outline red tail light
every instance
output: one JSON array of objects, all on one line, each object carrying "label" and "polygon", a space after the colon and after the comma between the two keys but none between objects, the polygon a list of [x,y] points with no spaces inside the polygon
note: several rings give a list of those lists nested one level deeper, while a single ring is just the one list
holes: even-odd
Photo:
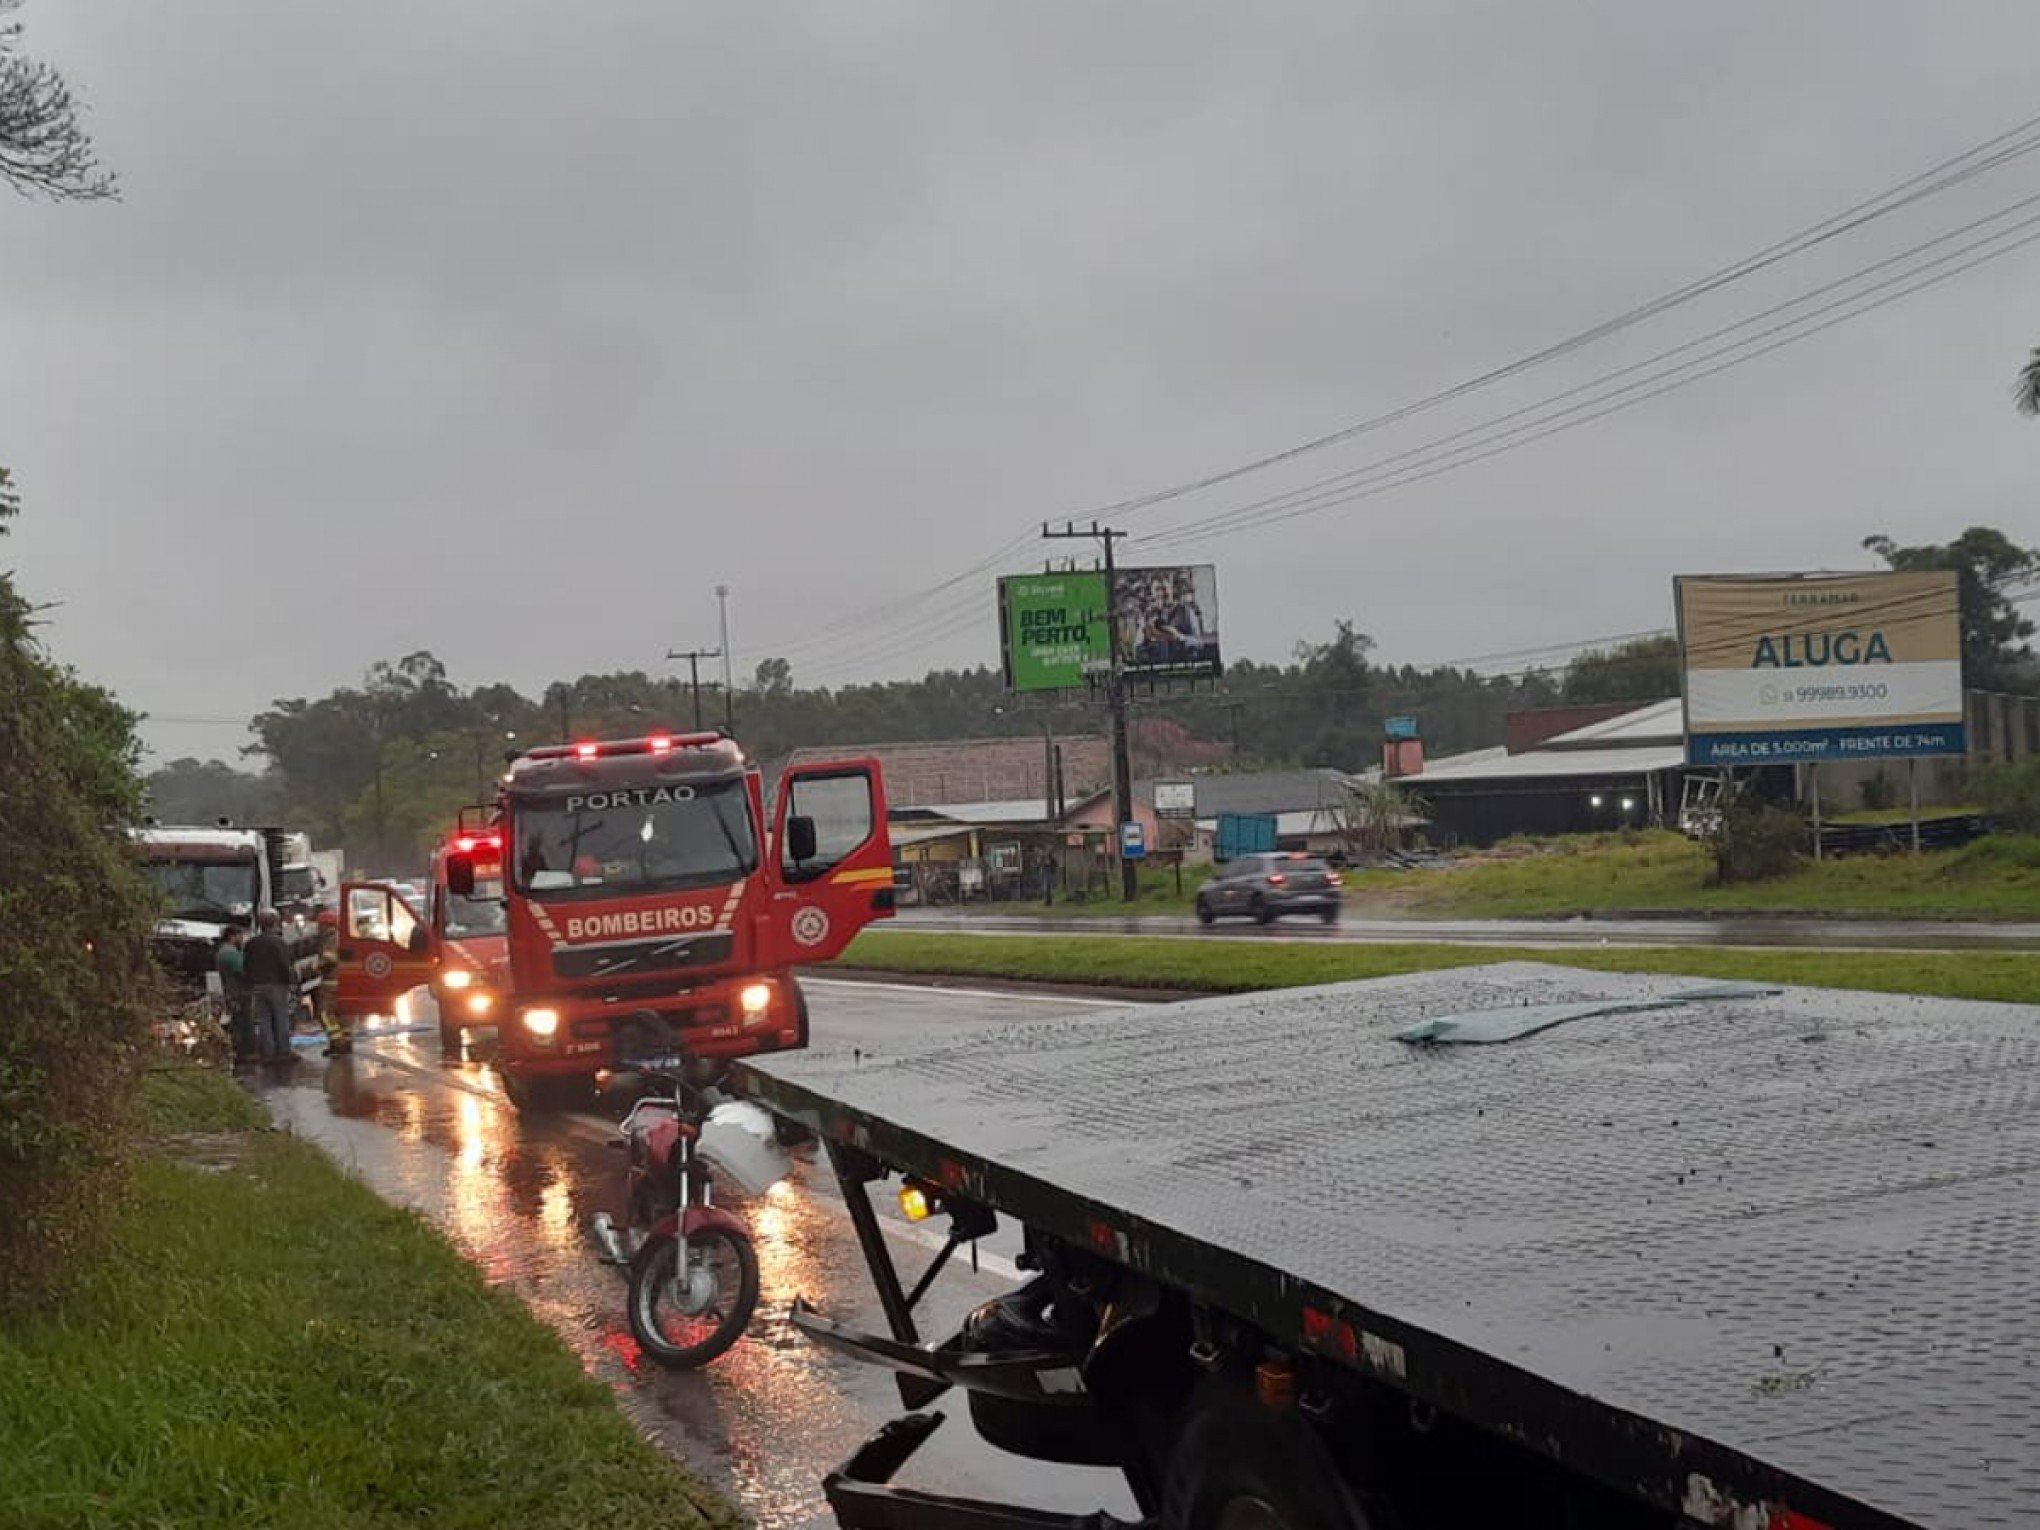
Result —
[{"label": "red tail light", "polygon": [[1288,879],[1285,873],[1279,872],[1273,872],[1268,874],[1266,879],[1269,885],[1274,886],[1285,885]]}]

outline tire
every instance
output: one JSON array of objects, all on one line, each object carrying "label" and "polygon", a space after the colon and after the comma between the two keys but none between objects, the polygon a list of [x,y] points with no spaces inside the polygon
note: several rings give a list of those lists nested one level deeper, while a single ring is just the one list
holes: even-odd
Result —
[{"label": "tire", "polygon": [[[685,1321],[687,1317],[665,1303],[679,1245],[671,1234],[652,1239],[638,1253],[631,1264],[627,1310],[631,1331],[647,1356],[662,1366],[678,1369],[702,1367],[725,1353],[743,1333],[755,1310],[759,1293],[759,1271],[755,1252],[749,1239],[722,1227],[704,1229],[689,1240],[690,1251],[718,1264],[716,1297],[703,1316],[716,1318],[676,1336],[661,1319],[669,1312]],[[733,1292],[726,1288],[731,1274],[736,1284]]]},{"label": "tire", "polygon": [[1271,924],[1277,916],[1274,910],[1268,905],[1260,894],[1254,894],[1250,904],[1250,913],[1257,923],[1263,925]]},{"label": "tire", "polygon": [[1196,899],[1195,906],[1196,916],[1200,924],[1208,926],[1214,922],[1216,915],[1214,910],[1207,899],[1200,894]]},{"label": "tire", "polygon": [[1324,909],[1320,913],[1321,921],[1327,925],[1332,925],[1338,922],[1340,910],[1336,907]]},{"label": "tire", "polygon": [[1198,1400],[1172,1448],[1165,1476],[1159,1522],[1162,1530],[1385,1530],[1380,1521],[1371,1519],[1311,1425],[1293,1409],[1277,1410],[1261,1406],[1240,1383],[1227,1379],[1212,1384]]}]

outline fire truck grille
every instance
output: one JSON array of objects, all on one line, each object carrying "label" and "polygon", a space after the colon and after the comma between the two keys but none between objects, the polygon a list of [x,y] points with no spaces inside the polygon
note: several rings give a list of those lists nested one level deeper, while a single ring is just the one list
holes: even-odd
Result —
[{"label": "fire truck grille", "polygon": [[630,976],[695,968],[727,962],[733,946],[733,936],[725,934],[696,935],[628,944],[579,949],[555,949],[554,968],[561,978],[580,979]]}]

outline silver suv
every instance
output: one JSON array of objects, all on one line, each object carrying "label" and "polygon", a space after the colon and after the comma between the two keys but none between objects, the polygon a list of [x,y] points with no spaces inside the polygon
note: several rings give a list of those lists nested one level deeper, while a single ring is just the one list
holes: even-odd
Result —
[{"label": "silver suv", "polygon": [[1315,914],[1328,924],[1337,921],[1342,895],[1340,877],[1324,860],[1298,852],[1248,854],[1232,860],[1198,890],[1195,906],[1197,917],[1204,925],[1226,916],[1248,916],[1264,924],[1287,914]]}]

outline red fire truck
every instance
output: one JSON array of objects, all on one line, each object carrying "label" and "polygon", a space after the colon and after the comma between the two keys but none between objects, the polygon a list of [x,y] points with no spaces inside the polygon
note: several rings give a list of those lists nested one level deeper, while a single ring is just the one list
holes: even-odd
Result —
[{"label": "red fire truck", "polygon": [[[435,863],[435,901],[443,881],[449,908],[501,897],[508,981],[499,991],[488,963],[463,958],[477,975],[446,998],[487,992],[497,1033],[497,1065],[510,1099],[521,1107],[581,1087],[616,1060],[627,1028],[648,1021],[686,1056],[712,1061],[805,1046],[808,1014],[792,969],[834,958],[864,925],[893,911],[892,865],[882,781],[876,761],[851,760],[791,768],[780,782],[769,823],[761,774],[735,741],[717,732],[576,743],[531,749],[512,761],[490,825],[476,824]],[[380,991],[386,1011],[400,992],[450,970],[444,954],[451,941],[389,890],[350,885],[343,913],[342,997]],[[384,919],[380,937],[352,918],[357,894]]]},{"label": "red fire truck", "polygon": [[[448,1058],[458,1054],[464,1031],[496,1026],[498,1008],[510,989],[510,967],[501,861],[501,835],[496,825],[497,807],[490,805],[462,808],[456,831],[437,846],[430,862],[427,917],[438,958],[430,986],[436,1005],[442,1051]],[[472,858],[473,891],[458,893],[448,884],[448,866],[461,856]]]}]

